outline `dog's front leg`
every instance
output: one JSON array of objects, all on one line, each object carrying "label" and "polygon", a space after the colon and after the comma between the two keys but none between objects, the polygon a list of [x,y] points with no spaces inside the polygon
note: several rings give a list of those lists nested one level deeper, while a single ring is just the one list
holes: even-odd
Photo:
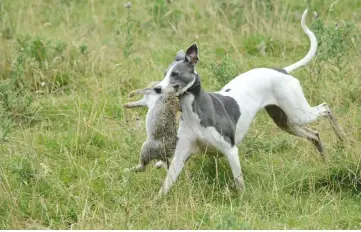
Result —
[{"label": "dog's front leg", "polygon": [[166,195],[170,188],[177,179],[177,178],[179,174],[183,168],[185,162],[189,157],[191,155],[193,142],[188,138],[180,138],[177,143],[177,144],[174,157],[168,170],[166,178],[161,189],[160,190],[159,195]]}]

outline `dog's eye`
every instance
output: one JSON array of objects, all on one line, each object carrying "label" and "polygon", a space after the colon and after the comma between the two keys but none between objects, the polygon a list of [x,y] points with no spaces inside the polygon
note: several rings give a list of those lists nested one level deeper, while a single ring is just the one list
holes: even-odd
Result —
[{"label": "dog's eye", "polygon": [[177,72],[173,71],[172,73],[171,71],[171,76],[174,77],[178,77],[179,76],[179,72]]}]

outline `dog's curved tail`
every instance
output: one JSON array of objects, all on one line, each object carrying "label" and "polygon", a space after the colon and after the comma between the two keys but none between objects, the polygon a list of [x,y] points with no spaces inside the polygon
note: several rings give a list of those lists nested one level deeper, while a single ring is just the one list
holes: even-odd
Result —
[{"label": "dog's curved tail", "polygon": [[315,56],[317,49],[317,40],[313,32],[307,28],[306,23],[306,18],[308,11],[308,9],[306,9],[303,14],[302,16],[301,23],[302,28],[309,38],[311,45],[310,49],[306,56],[304,58],[297,62],[291,65],[284,68],[284,70],[288,73],[289,73],[309,63],[314,56]]}]

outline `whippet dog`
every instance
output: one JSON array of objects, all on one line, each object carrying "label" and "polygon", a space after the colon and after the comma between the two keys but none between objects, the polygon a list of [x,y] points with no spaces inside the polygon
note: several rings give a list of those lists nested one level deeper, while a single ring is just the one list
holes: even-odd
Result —
[{"label": "whippet dog", "polygon": [[208,153],[212,148],[221,152],[227,157],[233,174],[236,188],[242,191],[245,187],[239,159],[237,146],[245,136],[253,119],[260,110],[264,108],[277,126],[290,134],[308,139],[316,146],[324,160],[323,147],[318,133],[304,126],[313,122],[321,116],[325,116],[329,119],[338,138],[342,140],[342,135],[337,123],[326,103],[311,107],[305,97],[299,81],[293,77],[289,73],[309,63],[316,53],[317,47],[316,35],[307,28],[305,23],[308,9],[302,14],[301,25],[303,30],[309,38],[311,45],[310,50],[304,58],[297,62],[282,69],[259,68],[248,71],[234,78],[218,92],[209,93],[203,90],[200,78],[194,68],[199,60],[198,56],[199,52],[197,44],[193,43],[185,52],[181,50],[177,54],[176,59],[168,68],[163,79],[155,88],[156,92],[160,93],[168,87],[173,87],[177,92],[181,108],[181,118],[178,133],[178,139],[174,157],[169,168],[166,178],[159,194],[164,196],[176,180],[190,154],[204,152],[206,148]]}]

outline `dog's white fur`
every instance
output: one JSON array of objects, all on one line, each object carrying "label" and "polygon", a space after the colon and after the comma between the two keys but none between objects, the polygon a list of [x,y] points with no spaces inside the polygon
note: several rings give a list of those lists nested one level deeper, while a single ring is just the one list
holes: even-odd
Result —
[{"label": "dog's white fur", "polygon": [[[240,75],[235,78],[217,93],[232,97],[237,103],[240,109],[241,115],[236,125],[235,140],[235,144],[239,144],[246,134],[252,121],[260,109],[270,105],[275,105],[281,108],[287,115],[291,129],[299,131],[302,126],[314,122],[319,116],[329,116],[330,112],[329,107],[324,103],[312,108],[305,98],[299,81],[293,77],[272,69],[264,68],[256,68]],[[166,194],[172,185],[176,180],[186,161],[191,154],[207,151],[214,148],[224,154],[228,159],[235,181],[236,187],[241,190],[245,188],[239,159],[237,146],[232,146],[227,142],[223,138],[214,127],[202,127],[198,115],[192,110],[193,95],[185,92],[180,101],[182,108],[182,115],[183,119],[180,123],[178,133],[179,140],[176,149],[175,154],[162,188],[159,194]],[[284,68],[288,73],[310,62],[317,50],[317,40],[313,33],[306,27],[305,23],[307,12],[307,8],[302,17],[301,24],[304,31],[308,36],[311,43],[311,47],[307,55],[301,60],[294,64]],[[169,78],[172,68],[170,68],[165,78],[160,84],[163,88],[167,87],[169,83]],[[221,91],[229,88],[233,90],[229,92]],[[186,87],[183,92],[188,88]]]},{"label": "dog's white fur", "polygon": [[303,14],[301,20],[301,26],[303,30],[307,35],[309,38],[311,46],[309,51],[305,57],[299,61],[291,65],[284,68],[287,73],[289,73],[305,65],[310,62],[315,55],[317,51],[317,40],[315,36],[312,31],[309,30],[306,25],[306,18],[308,10],[309,9],[306,9]]}]

